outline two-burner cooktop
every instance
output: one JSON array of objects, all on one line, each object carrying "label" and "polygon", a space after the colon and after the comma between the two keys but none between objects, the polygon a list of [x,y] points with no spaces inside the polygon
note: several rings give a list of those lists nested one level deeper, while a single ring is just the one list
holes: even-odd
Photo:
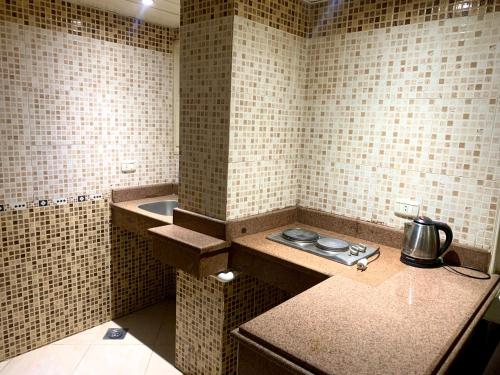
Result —
[{"label": "two-burner cooktop", "polygon": [[377,248],[357,243],[353,243],[331,237],[323,236],[315,232],[299,228],[292,228],[281,232],[274,233],[268,236],[267,239],[298,249],[338,262],[350,266],[355,264],[360,260],[371,256],[378,252],[379,248]]}]

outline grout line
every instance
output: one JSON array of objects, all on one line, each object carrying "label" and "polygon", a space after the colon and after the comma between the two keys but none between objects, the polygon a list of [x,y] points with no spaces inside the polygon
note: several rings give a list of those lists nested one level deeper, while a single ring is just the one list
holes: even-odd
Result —
[{"label": "grout line", "polygon": [[149,366],[150,365],[153,354],[153,350],[150,348],[149,347],[150,351],[149,358],[146,366],[145,367],[144,372],[143,374],[145,375],[147,373]]},{"label": "grout line", "polygon": [[90,343],[80,359],[76,364],[70,374],[74,374],[78,368],[79,366],[82,362],[84,358],[88,353],[90,349],[91,345]]}]

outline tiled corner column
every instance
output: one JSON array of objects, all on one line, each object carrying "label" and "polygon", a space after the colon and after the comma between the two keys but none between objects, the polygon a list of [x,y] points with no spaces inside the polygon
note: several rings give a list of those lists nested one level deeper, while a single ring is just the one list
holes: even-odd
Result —
[{"label": "tiled corner column", "polygon": [[180,144],[179,175],[182,182],[179,186],[179,204],[181,208],[215,218],[225,220],[226,208],[227,175],[231,89],[231,49],[233,25],[233,17],[224,17],[211,20],[206,20],[182,26],[180,30],[180,42],[182,46],[180,60],[180,79],[181,83],[180,104]]},{"label": "tiled corner column", "polygon": [[237,342],[229,333],[243,323],[259,315],[263,312],[279,304],[288,298],[287,293],[248,275],[240,274],[231,282],[222,282],[213,276],[199,279],[179,270],[177,274],[176,329],[176,366],[183,372],[189,374],[235,374],[237,369]]}]

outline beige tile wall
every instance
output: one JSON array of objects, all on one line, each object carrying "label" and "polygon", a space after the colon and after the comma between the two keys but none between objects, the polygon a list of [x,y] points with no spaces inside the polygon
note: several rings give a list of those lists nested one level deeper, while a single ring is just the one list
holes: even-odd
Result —
[{"label": "beige tile wall", "polygon": [[304,38],[238,16],[234,16],[234,23],[231,93],[231,119],[229,141],[227,219],[234,219],[297,204],[299,175],[298,160],[303,110],[303,93],[300,86],[302,77],[301,62],[301,52],[305,46]]},{"label": "beige tile wall", "polygon": [[450,223],[459,242],[485,249],[491,249],[500,193],[497,145],[494,141],[498,126],[498,109],[500,77],[500,12],[487,13],[480,10],[466,17],[444,18],[425,22],[421,16],[410,17],[407,23],[394,18],[398,27],[374,29],[364,22],[360,32],[349,30],[349,24],[332,27],[308,40],[307,106],[309,117],[304,123],[305,128],[300,205],[402,229],[403,221],[392,214],[394,199],[398,197],[421,199],[423,214]]},{"label": "beige tile wall", "polygon": [[[43,199],[68,198],[83,194],[99,193],[107,194],[113,186],[128,186],[177,181],[177,157],[173,154],[172,100],[171,96],[173,60],[171,54],[54,31],[2,21],[0,25],[1,33],[2,82],[0,146],[2,156],[0,194],[0,203],[7,204]],[[137,173],[121,174],[120,167],[123,160],[137,160]]]},{"label": "beige tile wall", "polygon": [[231,95],[231,46],[233,26],[232,17],[225,17],[181,26],[180,33],[181,54],[180,59],[180,119],[179,204],[181,208],[225,220],[227,185],[227,173],[230,95]]},{"label": "beige tile wall", "polygon": [[[296,126],[299,116],[296,90],[294,84],[298,79],[298,73],[293,71],[297,63],[295,47],[302,45],[309,6],[300,0],[286,1],[205,1],[183,0],[181,4],[181,26],[180,31],[181,47],[180,154],[180,180],[179,201],[182,208],[221,219],[234,218],[296,202],[296,185],[287,186],[280,183],[297,177],[296,161],[290,148],[295,149]],[[278,137],[282,132],[287,133],[277,142],[266,142],[263,158],[259,158],[257,148],[250,150],[252,142],[261,142],[260,137]],[[269,107],[261,106],[258,101],[269,98]],[[252,49],[245,50],[246,37],[251,45]],[[255,174],[258,169],[264,175],[262,179]],[[274,126],[278,119],[287,123]],[[271,59],[264,58],[263,52],[268,53]],[[276,191],[277,184],[282,185],[282,190]],[[281,104],[288,107],[284,110],[280,109]],[[266,83],[266,88],[256,85]]]},{"label": "beige tile wall", "polygon": [[[0,2],[0,263],[0,361],[156,302],[175,290],[175,271],[154,260],[144,239],[111,226],[108,198],[111,187],[177,181],[177,159],[174,154],[171,115],[172,59],[170,47],[175,31],[105,12],[60,1],[23,1]],[[138,161],[137,173],[120,174],[120,162],[124,159]],[[57,206],[51,201],[57,198],[68,199],[68,204]],[[102,194],[105,199],[90,201],[90,194]],[[38,200],[47,200],[48,207],[40,207]],[[27,205],[25,210],[14,209],[18,203]],[[77,196],[83,196],[88,200],[77,204]]]},{"label": "beige tile wall", "polygon": [[498,154],[494,141],[498,126],[499,58],[498,45],[500,5],[492,1],[480,3],[414,1],[400,2],[351,1],[337,4],[324,3],[309,5],[311,29],[306,29],[307,38],[271,27],[265,12],[234,17],[231,70],[232,70],[227,184],[226,208],[226,219],[239,218],[295,204],[399,228],[404,222],[392,214],[395,199],[401,197],[422,200],[422,213],[451,224],[460,243],[490,250],[498,207],[499,192],[498,173]]}]

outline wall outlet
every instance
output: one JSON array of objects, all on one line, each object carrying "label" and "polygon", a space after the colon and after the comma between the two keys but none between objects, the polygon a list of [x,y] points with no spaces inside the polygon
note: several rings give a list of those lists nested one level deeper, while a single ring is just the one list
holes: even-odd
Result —
[{"label": "wall outlet", "polygon": [[395,203],[394,212],[395,215],[402,218],[411,219],[418,217],[420,210],[420,201],[414,201],[406,199],[397,199]]},{"label": "wall outlet", "polygon": [[128,160],[122,162],[121,169],[122,173],[132,173],[136,171],[136,164],[137,164],[135,160]]},{"label": "wall outlet", "polygon": [[40,207],[44,207],[48,206],[48,200],[44,199],[40,199],[42,200],[38,200],[37,205]]},{"label": "wall outlet", "polygon": [[65,198],[55,198],[57,199],[53,199],[54,204],[56,205],[60,205],[67,204],[67,199]]},{"label": "wall outlet", "polygon": [[14,203],[12,207],[13,207],[14,210],[23,210],[27,208],[27,204],[26,203],[16,202],[18,203]]},{"label": "wall outlet", "polygon": [[99,200],[103,199],[103,198],[102,194],[92,194],[88,197],[92,200],[95,201],[95,200]]}]

